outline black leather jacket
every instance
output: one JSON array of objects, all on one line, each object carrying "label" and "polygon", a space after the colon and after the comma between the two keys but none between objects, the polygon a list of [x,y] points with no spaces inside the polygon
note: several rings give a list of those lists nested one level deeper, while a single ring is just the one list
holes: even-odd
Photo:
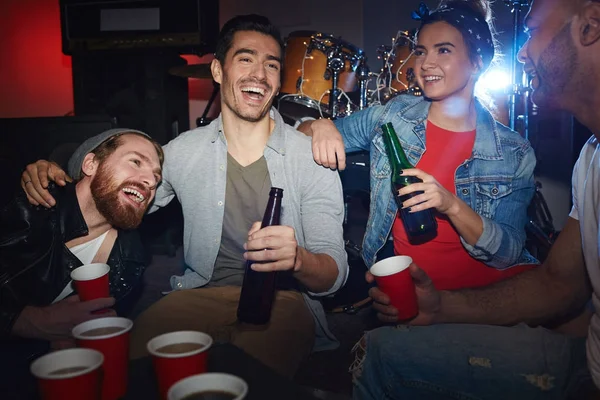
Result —
[{"label": "black leather jacket", "polygon": [[[19,194],[6,206],[1,210],[0,219],[0,338],[7,338],[17,317],[25,306],[45,306],[50,304],[61,292],[70,280],[70,272],[83,264],[66,248],[65,243],[76,238],[87,235],[88,229],[80,209],[76,195],[74,183],[64,187],[50,186],[51,193],[57,202],[56,206],[50,209],[30,205],[23,193]],[[130,298],[133,290],[141,286],[141,277],[146,265],[144,251],[137,231],[127,231],[119,230],[117,238],[109,256],[108,263],[111,269],[109,274],[111,295],[117,299],[117,306],[122,305]]]}]

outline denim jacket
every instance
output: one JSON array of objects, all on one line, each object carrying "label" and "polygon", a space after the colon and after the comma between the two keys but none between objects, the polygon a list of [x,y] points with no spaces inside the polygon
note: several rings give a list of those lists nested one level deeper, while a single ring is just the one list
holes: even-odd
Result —
[{"label": "denim jacket", "polygon": [[[471,246],[461,238],[461,242],[471,256],[494,268],[503,269],[516,264],[537,262],[524,248],[526,237],[527,208],[534,193],[534,180],[533,173],[536,162],[534,152],[528,141],[515,132],[495,121],[487,109],[476,99],[477,120],[475,141],[471,156],[455,170],[455,185],[456,195],[480,215],[483,221],[483,233],[475,245]],[[383,106],[375,106],[345,118],[336,120],[335,124],[343,138],[347,152],[366,150],[370,151],[370,211],[363,243],[362,255],[368,267],[376,261],[376,254],[383,246],[390,233],[397,211],[397,206],[391,189],[391,170],[382,137],[381,125],[388,122],[392,123],[410,163],[416,166],[426,150],[426,124],[430,103],[423,98],[409,95],[399,95]]]}]

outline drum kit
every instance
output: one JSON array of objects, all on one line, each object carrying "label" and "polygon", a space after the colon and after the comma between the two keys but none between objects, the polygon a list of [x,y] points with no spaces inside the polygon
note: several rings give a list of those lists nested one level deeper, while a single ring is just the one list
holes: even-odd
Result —
[{"label": "drum kit", "polygon": [[[384,104],[396,95],[407,92],[416,95],[422,95],[415,81],[414,66],[414,49],[412,35],[407,31],[399,31],[390,45],[380,45],[376,52],[383,65],[378,73],[371,72],[364,51],[339,37],[329,34],[313,31],[294,31],[289,34],[285,41],[285,54],[280,93],[274,104],[288,124],[294,125],[306,118],[342,118],[376,104]],[[170,74],[186,78],[211,79],[210,64],[192,64],[171,68]],[[218,91],[216,85],[204,114],[197,120],[199,127],[210,122],[206,115],[212,104]]]},{"label": "drum kit", "polygon": [[391,46],[382,45],[378,49],[378,58],[384,63],[378,73],[371,72],[364,51],[339,37],[320,32],[306,31],[297,31],[291,33],[286,39],[281,92],[276,105],[286,122],[294,125],[305,118],[342,118],[376,104],[384,104],[397,94],[407,92],[420,95],[414,76],[413,40],[409,33],[401,30],[395,37]]}]

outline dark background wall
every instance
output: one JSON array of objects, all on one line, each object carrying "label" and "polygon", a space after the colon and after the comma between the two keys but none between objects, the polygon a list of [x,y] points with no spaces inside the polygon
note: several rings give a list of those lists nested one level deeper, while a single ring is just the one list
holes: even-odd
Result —
[{"label": "dark background wall", "polygon": [[59,10],[58,0],[2,0],[0,4],[0,85],[1,89],[0,102],[0,117],[61,116],[73,110],[73,101],[71,77],[71,58],[63,55],[61,49]]},{"label": "dark background wall", "polygon": [[[60,44],[60,28],[58,0],[3,0],[0,4],[0,52],[2,59],[0,66],[0,84],[3,90],[0,100],[0,117],[49,116],[61,116],[73,111],[71,72],[71,58],[62,54]],[[254,12],[266,15],[279,25],[284,35],[297,30],[313,30],[338,36],[366,51],[372,71],[381,67],[375,52],[379,45],[390,44],[397,31],[415,28],[417,24],[410,17],[410,12],[418,7],[420,0],[369,0],[320,1],[316,0],[220,0],[220,24],[234,15]],[[511,21],[510,9],[501,2],[493,4],[505,54],[509,52]],[[211,83],[191,80],[192,101],[206,100],[210,91]],[[193,62],[210,60],[209,56],[201,58],[191,55],[185,57]],[[196,108],[191,114],[192,121],[200,108]],[[429,0],[428,4],[433,7],[437,2]]]}]

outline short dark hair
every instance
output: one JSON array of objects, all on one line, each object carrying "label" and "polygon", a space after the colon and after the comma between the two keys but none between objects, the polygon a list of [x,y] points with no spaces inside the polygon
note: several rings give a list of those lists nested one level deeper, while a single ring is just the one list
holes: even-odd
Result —
[{"label": "short dark hair", "polygon": [[159,160],[160,166],[162,167],[164,160],[164,153],[161,145],[153,139],[147,136],[134,132],[123,132],[110,137],[110,138],[101,143],[101,144],[91,151],[97,161],[102,162],[112,154],[116,149],[122,145],[123,136],[130,135],[135,135],[147,140],[153,145],[157,153]]},{"label": "short dark hair", "polygon": [[224,64],[227,52],[231,49],[235,33],[242,31],[251,31],[258,32],[271,37],[279,44],[281,56],[283,57],[283,52],[284,44],[279,29],[272,24],[269,19],[263,16],[255,14],[241,15],[234,17],[225,23],[220,32],[216,46],[215,57],[223,66]]}]

